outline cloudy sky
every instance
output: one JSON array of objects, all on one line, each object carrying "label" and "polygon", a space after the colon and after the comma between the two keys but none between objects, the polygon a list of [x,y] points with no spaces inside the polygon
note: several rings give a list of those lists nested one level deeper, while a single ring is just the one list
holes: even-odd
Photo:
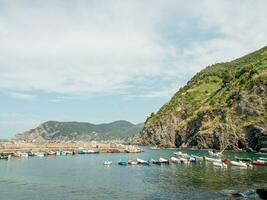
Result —
[{"label": "cloudy sky", "polygon": [[74,121],[83,121],[96,123],[107,122],[123,119],[136,123],[143,122],[150,113],[157,110],[162,105],[197,72],[209,64],[231,60],[267,45],[267,0],[243,0],[225,1],[205,0],[201,1],[193,0],[165,0],[159,1],[155,0],[87,1],[40,1],[36,0],[28,1],[18,1],[0,0],[0,138],[10,138],[15,133],[27,130],[47,120]]}]

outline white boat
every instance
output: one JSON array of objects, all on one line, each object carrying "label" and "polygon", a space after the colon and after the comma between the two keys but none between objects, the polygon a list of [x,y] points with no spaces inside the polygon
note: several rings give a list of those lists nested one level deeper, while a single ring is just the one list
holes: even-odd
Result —
[{"label": "white boat", "polygon": [[138,163],[138,161],[136,160],[128,160],[128,164],[133,165],[137,165]]},{"label": "white boat", "polygon": [[225,163],[221,162],[213,162],[213,165],[214,167],[227,168],[227,165]]},{"label": "white boat", "polygon": [[36,156],[39,157],[44,157],[46,155],[42,152],[37,152],[33,154]]},{"label": "white boat", "polygon": [[160,156],[159,161],[162,163],[169,163],[169,161],[168,160],[161,157]]},{"label": "white boat", "polygon": [[108,160],[106,162],[105,160],[103,164],[108,166],[112,165],[112,161]]},{"label": "white boat", "polygon": [[262,160],[266,160],[267,162],[267,157],[265,158],[266,157],[261,157],[258,159]]},{"label": "white boat", "polygon": [[217,157],[218,158],[223,157],[223,154],[220,152],[214,153],[216,152],[210,151],[208,151],[209,155],[213,157]]},{"label": "white boat", "polygon": [[257,162],[260,162],[265,164],[266,162],[267,164],[267,160],[258,159]]},{"label": "white boat", "polygon": [[174,163],[180,163],[180,159],[179,159],[175,157],[171,157],[170,160]]},{"label": "white boat", "polygon": [[181,157],[180,160],[180,162],[184,164],[188,164],[190,162],[185,158]]},{"label": "white boat", "polygon": [[148,164],[148,161],[137,158],[137,162],[140,164]]},{"label": "white boat", "polygon": [[245,163],[241,161],[231,161],[230,163],[234,166],[242,167],[246,167],[244,168],[248,167],[247,163]]},{"label": "white boat", "polygon": [[214,162],[221,162],[221,159],[210,158],[205,156],[204,159],[205,157],[205,161]]}]

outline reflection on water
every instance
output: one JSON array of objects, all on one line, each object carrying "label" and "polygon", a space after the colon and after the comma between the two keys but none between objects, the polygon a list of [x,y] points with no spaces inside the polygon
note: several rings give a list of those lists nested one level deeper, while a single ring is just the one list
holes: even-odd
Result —
[{"label": "reflection on water", "polygon": [[[174,164],[157,166],[119,166],[115,163],[120,159],[134,159],[138,157],[144,159],[158,158],[160,157],[170,158],[174,150],[153,150],[146,148],[144,153],[140,154],[110,154],[88,155],[65,156],[40,158],[32,158],[24,160],[16,159],[8,161],[0,161],[0,199],[10,199],[14,200],[27,199],[55,199],[59,200],[82,199],[181,199],[220,199],[228,198],[227,194],[233,191],[243,191],[244,195],[249,194],[255,198],[255,193],[249,191],[256,188],[267,186],[267,167],[256,166],[248,169],[242,169],[235,167],[230,167],[226,169],[215,168],[209,163],[202,161],[194,165],[178,165]],[[230,152],[226,152],[227,157],[233,159],[235,155],[242,157],[258,158],[259,155],[251,153],[234,154]],[[112,160],[114,164],[111,168],[103,166],[103,161],[108,159]],[[207,151],[191,151],[187,152],[202,156],[207,155]]]}]

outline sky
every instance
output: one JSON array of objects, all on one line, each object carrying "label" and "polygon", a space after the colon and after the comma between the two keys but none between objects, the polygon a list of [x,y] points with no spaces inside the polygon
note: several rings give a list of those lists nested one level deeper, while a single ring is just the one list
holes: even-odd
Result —
[{"label": "sky", "polygon": [[194,0],[120,0],[54,1],[29,0],[21,1],[0,0],[0,138],[12,138],[15,133],[26,131],[48,120],[71,121],[78,121],[96,123],[104,123],[123,119],[135,123],[144,122],[151,112],[155,112],[196,73],[207,66],[219,62],[226,62],[244,55],[267,45],[267,0],[235,0],[231,1],[207,0],[200,1]]}]

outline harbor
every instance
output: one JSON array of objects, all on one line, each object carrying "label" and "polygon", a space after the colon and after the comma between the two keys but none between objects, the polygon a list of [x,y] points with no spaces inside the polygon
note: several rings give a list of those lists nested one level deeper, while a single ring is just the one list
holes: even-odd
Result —
[{"label": "harbor", "polygon": [[111,142],[99,142],[69,141],[48,141],[36,142],[14,141],[0,141],[0,156],[22,157],[26,157],[37,154],[37,156],[42,154],[47,155],[62,154],[60,153],[67,154],[84,154],[97,152],[104,153],[139,153],[143,152],[143,149],[136,146],[130,145],[124,145],[119,143]]},{"label": "harbor", "polygon": [[[1,197],[4,199],[12,199],[16,200],[25,199],[42,194],[43,199],[57,199],[61,200],[82,199],[137,199],[230,199],[234,199],[233,195],[246,195],[250,198],[256,199],[260,199],[256,193],[256,189],[267,187],[267,166],[252,165],[252,167],[243,167],[235,166],[230,163],[225,167],[216,166],[213,161],[222,160],[226,158],[231,161],[236,161],[241,158],[251,158],[250,165],[253,160],[260,160],[267,157],[266,154],[248,153],[238,153],[227,151],[223,152],[224,157],[220,158],[212,157],[207,150],[173,149],[154,149],[144,146],[142,153],[103,153],[105,152],[69,155],[49,155],[42,157],[36,156],[25,158],[12,158],[9,160],[0,160],[0,174],[1,172],[0,185]],[[216,160],[210,161],[206,158],[211,158]],[[196,162],[190,157],[196,157]],[[104,193],[100,191],[107,191]]]}]

